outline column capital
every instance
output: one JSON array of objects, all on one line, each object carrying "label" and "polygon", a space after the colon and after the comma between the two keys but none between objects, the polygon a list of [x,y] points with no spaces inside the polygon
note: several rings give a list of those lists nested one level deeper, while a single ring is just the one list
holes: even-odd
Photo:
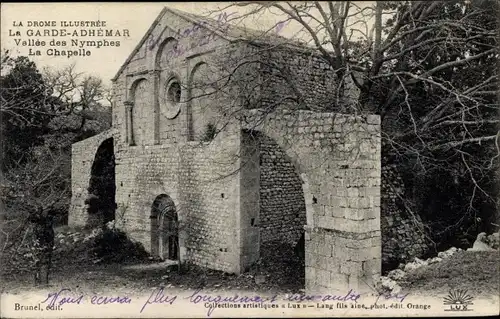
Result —
[{"label": "column capital", "polygon": [[134,105],[134,102],[130,101],[125,101],[124,104],[127,109],[131,109]]}]

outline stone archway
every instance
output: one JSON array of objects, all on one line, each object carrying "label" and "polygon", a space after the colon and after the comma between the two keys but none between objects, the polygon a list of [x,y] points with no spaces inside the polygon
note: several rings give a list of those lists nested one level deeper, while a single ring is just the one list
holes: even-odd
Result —
[{"label": "stone archway", "polygon": [[150,218],[151,220],[151,254],[162,259],[179,260],[179,250],[178,217],[175,205],[172,199],[168,195],[162,194],[157,196],[152,205]]},{"label": "stone archway", "polygon": [[252,130],[242,130],[242,160],[240,169],[242,180],[242,210],[241,223],[245,234],[243,238],[244,245],[242,253],[244,257],[243,266],[243,271],[252,269],[261,272],[268,273],[281,280],[281,284],[293,289],[303,289],[305,278],[305,231],[307,223],[306,203],[304,191],[308,189],[293,162],[282,148],[274,139],[260,132]]},{"label": "stone archway", "polygon": [[88,217],[87,221],[87,225],[92,227],[105,224],[115,219],[115,211],[116,207],[115,196],[116,189],[115,180],[115,163],[113,138],[108,138],[102,142],[97,151],[91,169],[91,173],[88,190],[88,196],[86,200]]},{"label": "stone archway", "polygon": [[[285,152],[302,178],[306,210],[305,243],[305,288],[308,293],[343,291],[348,287],[359,291],[369,291],[373,275],[379,275],[381,270],[380,205],[380,119],[376,116],[355,116],[346,114],[326,113],[319,113],[303,110],[278,110],[268,115],[264,110],[257,109],[245,111],[243,130],[257,131],[273,139]],[[251,173],[255,174],[255,170],[242,168],[242,189],[249,198],[253,195],[252,184],[259,184],[251,179]],[[242,163],[255,161],[255,156],[251,153],[252,143],[243,133],[242,142]],[[242,208],[242,226],[251,213],[251,209]],[[248,260],[252,249],[246,247],[241,254]],[[254,230],[245,228],[245,237],[252,238]],[[254,205],[260,202],[256,195],[253,200],[246,200]]]}]

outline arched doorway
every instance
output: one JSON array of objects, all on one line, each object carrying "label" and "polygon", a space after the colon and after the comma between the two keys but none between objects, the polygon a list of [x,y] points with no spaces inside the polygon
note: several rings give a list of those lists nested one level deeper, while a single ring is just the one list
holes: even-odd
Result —
[{"label": "arched doorway", "polygon": [[162,259],[177,260],[179,259],[178,217],[175,205],[172,199],[167,195],[164,194],[157,196],[152,205],[151,218],[151,253],[156,256]]},{"label": "arched doorway", "polygon": [[116,207],[115,198],[116,187],[115,182],[115,163],[113,138],[108,138],[98,147],[91,169],[91,173],[88,190],[88,196],[85,202],[87,205],[88,218],[87,225],[92,227],[96,226],[103,225],[115,219],[115,211]]}]

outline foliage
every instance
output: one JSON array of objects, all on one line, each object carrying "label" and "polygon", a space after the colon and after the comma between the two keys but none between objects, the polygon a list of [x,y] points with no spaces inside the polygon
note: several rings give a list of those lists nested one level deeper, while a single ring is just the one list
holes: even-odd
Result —
[{"label": "foliage", "polygon": [[[16,194],[24,208],[16,207],[17,210],[26,210],[28,206],[42,205],[44,210],[50,209],[57,201],[47,200],[49,193],[58,194],[62,201],[69,202],[71,144],[104,130],[110,126],[109,110],[99,106],[97,99],[102,98],[103,83],[92,77],[84,77],[80,74],[75,74],[73,65],[57,72],[47,69],[42,74],[33,62],[23,56],[12,58],[6,50],[2,59],[2,75],[0,79],[0,95],[2,102],[0,117],[2,132],[2,171],[5,178],[4,183],[7,187],[7,194]],[[8,207],[16,206],[12,196],[4,199]],[[75,91],[81,91],[80,98],[75,98]]]},{"label": "foliage", "polygon": [[119,263],[132,261],[146,259],[149,255],[141,244],[130,240],[127,236],[125,232],[116,228],[104,228],[89,244],[90,248],[89,252],[92,258],[96,258],[104,263],[110,263],[114,262]]},{"label": "foliage", "polygon": [[47,132],[47,127],[51,118],[50,112],[55,102],[50,96],[49,90],[35,64],[25,57],[19,57],[12,61],[13,65],[9,73],[4,76],[0,77],[0,95],[2,103],[0,121],[2,140],[2,169],[14,160],[23,159],[33,146],[41,143],[41,135]]},{"label": "foliage", "polygon": [[105,88],[100,79],[75,73],[73,65],[61,70],[44,69],[41,73],[35,64],[26,57],[12,57],[8,51],[3,51],[1,61],[0,92],[1,105],[0,112],[1,141],[2,146],[0,171],[2,178],[1,183],[2,189],[0,200],[2,204],[0,232],[3,245],[2,252],[26,243],[25,237],[32,225],[29,217],[39,213],[43,216],[54,215],[57,223],[64,223],[67,216],[71,193],[71,144],[107,129],[110,125],[110,110],[102,106],[99,100],[104,98]]},{"label": "foliage", "polygon": [[[396,163],[408,190],[404,197],[406,207],[416,207],[433,234],[433,240],[449,245],[448,239],[466,233],[464,240],[470,240],[479,231],[490,231],[499,211],[495,200],[499,194],[497,173],[500,151],[498,88],[498,17],[500,6],[498,1],[486,0],[468,1],[456,0],[452,1],[380,1],[368,3],[346,1],[330,2],[307,1],[298,3],[288,2],[241,2],[225,6],[222,10],[229,10],[234,7],[245,7],[245,13],[231,20],[235,24],[264,14],[279,17],[281,23],[290,21],[288,27],[298,27],[294,37],[286,40],[277,36],[269,46],[259,46],[260,51],[293,46],[299,39],[311,48],[303,50],[319,53],[324,61],[334,70],[339,87],[336,101],[342,101],[355,90],[360,93],[349,111],[356,114],[375,113],[382,117],[383,164]],[[293,87],[294,76],[286,69],[273,69]],[[262,32],[261,40],[265,40],[276,26]],[[331,105],[324,105],[325,110],[332,111]],[[260,62],[269,67],[273,66],[266,61]],[[236,66],[241,69],[246,61]],[[296,99],[301,100],[299,91]]]}]

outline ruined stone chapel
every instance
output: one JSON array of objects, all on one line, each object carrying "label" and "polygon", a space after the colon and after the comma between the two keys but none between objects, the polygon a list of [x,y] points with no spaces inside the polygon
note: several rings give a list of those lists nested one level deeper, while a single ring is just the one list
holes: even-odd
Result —
[{"label": "ruined stone chapel", "polygon": [[295,244],[305,231],[305,278],[307,291],[318,291],[344,287],[360,287],[381,271],[382,250],[380,208],[381,164],[380,119],[377,115],[357,116],[342,112],[342,102],[336,99],[336,80],[331,67],[317,54],[307,48],[276,35],[255,36],[252,32],[220,21],[164,8],[113,79],[112,127],[107,131],[74,144],[72,152],[72,196],[69,225],[101,224],[112,221],[154,255],[232,273],[243,273],[259,259],[261,245],[276,240]]}]

